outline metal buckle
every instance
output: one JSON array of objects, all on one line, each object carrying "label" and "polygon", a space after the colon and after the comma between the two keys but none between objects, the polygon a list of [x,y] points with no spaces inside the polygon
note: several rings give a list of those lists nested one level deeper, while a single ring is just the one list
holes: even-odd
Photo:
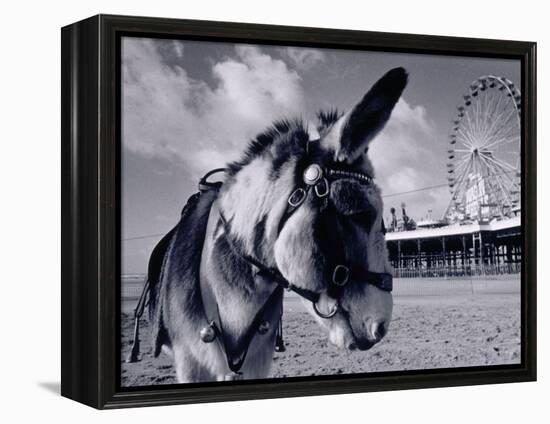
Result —
[{"label": "metal buckle", "polygon": [[292,192],[288,199],[288,204],[293,207],[296,207],[302,204],[306,197],[307,193],[303,188],[297,188],[296,190]]},{"label": "metal buckle", "polygon": [[348,267],[344,265],[336,265],[333,272],[332,279],[333,283],[338,286],[344,286],[348,281],[350,272]]},{"label": "metal buckle", "polygon": [[320,198],[327,197],[330,191],[330,186],[327,179],[326,178],[322,178],[314,187],[316,195]]},{"label": "metal buckle", "polygon": [[335,301],[334,307],[326,314],[320,311],[317,306],[317,302],[313,302],[313,308],[316,314],[320,317],[324,319],[328,319],[333,317],[337,312],[339,308],[339,303]]}]

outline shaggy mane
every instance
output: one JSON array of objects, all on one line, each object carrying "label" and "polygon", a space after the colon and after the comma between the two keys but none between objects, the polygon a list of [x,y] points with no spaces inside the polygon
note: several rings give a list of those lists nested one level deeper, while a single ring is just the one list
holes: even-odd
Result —
[{"label": "shaggy mane", "polygon": [[[227,165],[229,175],[233,176],[244,167],[249,164],[256,158],[260,156],[270,147],[275,147],[275,154],[273,167],[276,173],[280,167],[291,155],[295,155],[305,151],[306,144],[309,139],[309,134],[307,128],[307,124],[301,119],[296,118],[291,120],[287,119],[276,121],[266,130],[258,135],[252,140],[248,144],[243,155],[239,160],[232,162]],[[327,110],[322,110],[317,113],[317,130],[321,134],[327,131],[343,114],[335,108]]]},{"label": "shaggy mane", "polygon": [[303,147],[305,147],[305,143],[309,139],[307,128],[302,119],[295,119],[291,120],[285,119],[276,121],[268,129],[256,136],[256,138],[250,141],[242,157],[237,161],[232,162],[228,164],[228,173],[232,176],[255,159],[263,154],[268,148],[276,144],[282,144],[276,149],[279,151],[296,140],[300,142],[304,141]]},{"label": "shaggy mane", "polygon": [[317,114],[318,123],[317,128],[319,134],[323,135],[334,123],[344,115],[337,108],[333,108],[328,110],[320,110]]}]

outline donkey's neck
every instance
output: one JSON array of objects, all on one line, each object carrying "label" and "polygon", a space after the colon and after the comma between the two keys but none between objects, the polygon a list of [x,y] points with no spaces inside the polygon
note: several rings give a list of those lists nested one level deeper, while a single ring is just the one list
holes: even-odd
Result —
[{"label": "donkey's neck", "polygon": [[237,343],[240,338],[249,328],[258,312],[267,301],[277,286],[273,283],[255,275],[255,271],[251,265],[234,251],[228,239],[227,229],[222,225],[217,202],[215,202],[210,212],[202,254],[200,274],[201,284],[208,284],[216,300],[225,335],[229,337],[229,342]]}]

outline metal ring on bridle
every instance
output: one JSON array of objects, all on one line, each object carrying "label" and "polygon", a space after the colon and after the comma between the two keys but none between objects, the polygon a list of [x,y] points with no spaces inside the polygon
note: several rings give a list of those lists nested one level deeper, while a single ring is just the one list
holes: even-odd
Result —
[{"label": "metal ring on bridle", "polygon": [[307,192],[302,188],[298,188],[289,196],[288,200],[288,204],[293,207],[296,207],[300,205],[305,200]]},{"label": "metal ring on bridle", "polygon": [[322,312],[318,309],[317,304],[319,302],[312,302],[313,308],[316,314],[320,317],[324,319],[327,319],[331,318],[337,313],[339,306],[338,302],[335,303],[333,308],[326,314]]},{"label": "metal ring on bridle", "polygon": [[344,265],[336,265],[333,272],[332,279],[333,283],[338,286],[343,286],[348,282],[349,278],[350,271],[348,267]]},{"label": "metal ring on bridle", "polygon": [[327,179],[323,178],[315,185],[314,189],[316,194],[319,198],[327,197],[330,191],[330,186]]}]

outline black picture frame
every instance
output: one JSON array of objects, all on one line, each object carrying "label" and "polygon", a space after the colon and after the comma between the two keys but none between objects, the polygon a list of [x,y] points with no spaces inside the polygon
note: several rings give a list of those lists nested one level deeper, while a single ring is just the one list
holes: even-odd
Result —
[{"label": "black picture frame", "polygon": [[[103,15],[98,15],[63,28],[61,32],[62,56],[62,128],[62,322],[61,395],[96,408],[111,408],[313,395],[530,381],[536,379],[536,42],[493,40],[234,23]],[[377,373],[361,375],[232,382],[209,385],[191,384],[125,389],[119,387],[120,354],[119,347],[120,222],[120,36],[134,35],[201,40],[364,50],[478,57],[513,58],[521,61],[522,121],[522,206],[523,245],[521,313],[521,365]]]}]

